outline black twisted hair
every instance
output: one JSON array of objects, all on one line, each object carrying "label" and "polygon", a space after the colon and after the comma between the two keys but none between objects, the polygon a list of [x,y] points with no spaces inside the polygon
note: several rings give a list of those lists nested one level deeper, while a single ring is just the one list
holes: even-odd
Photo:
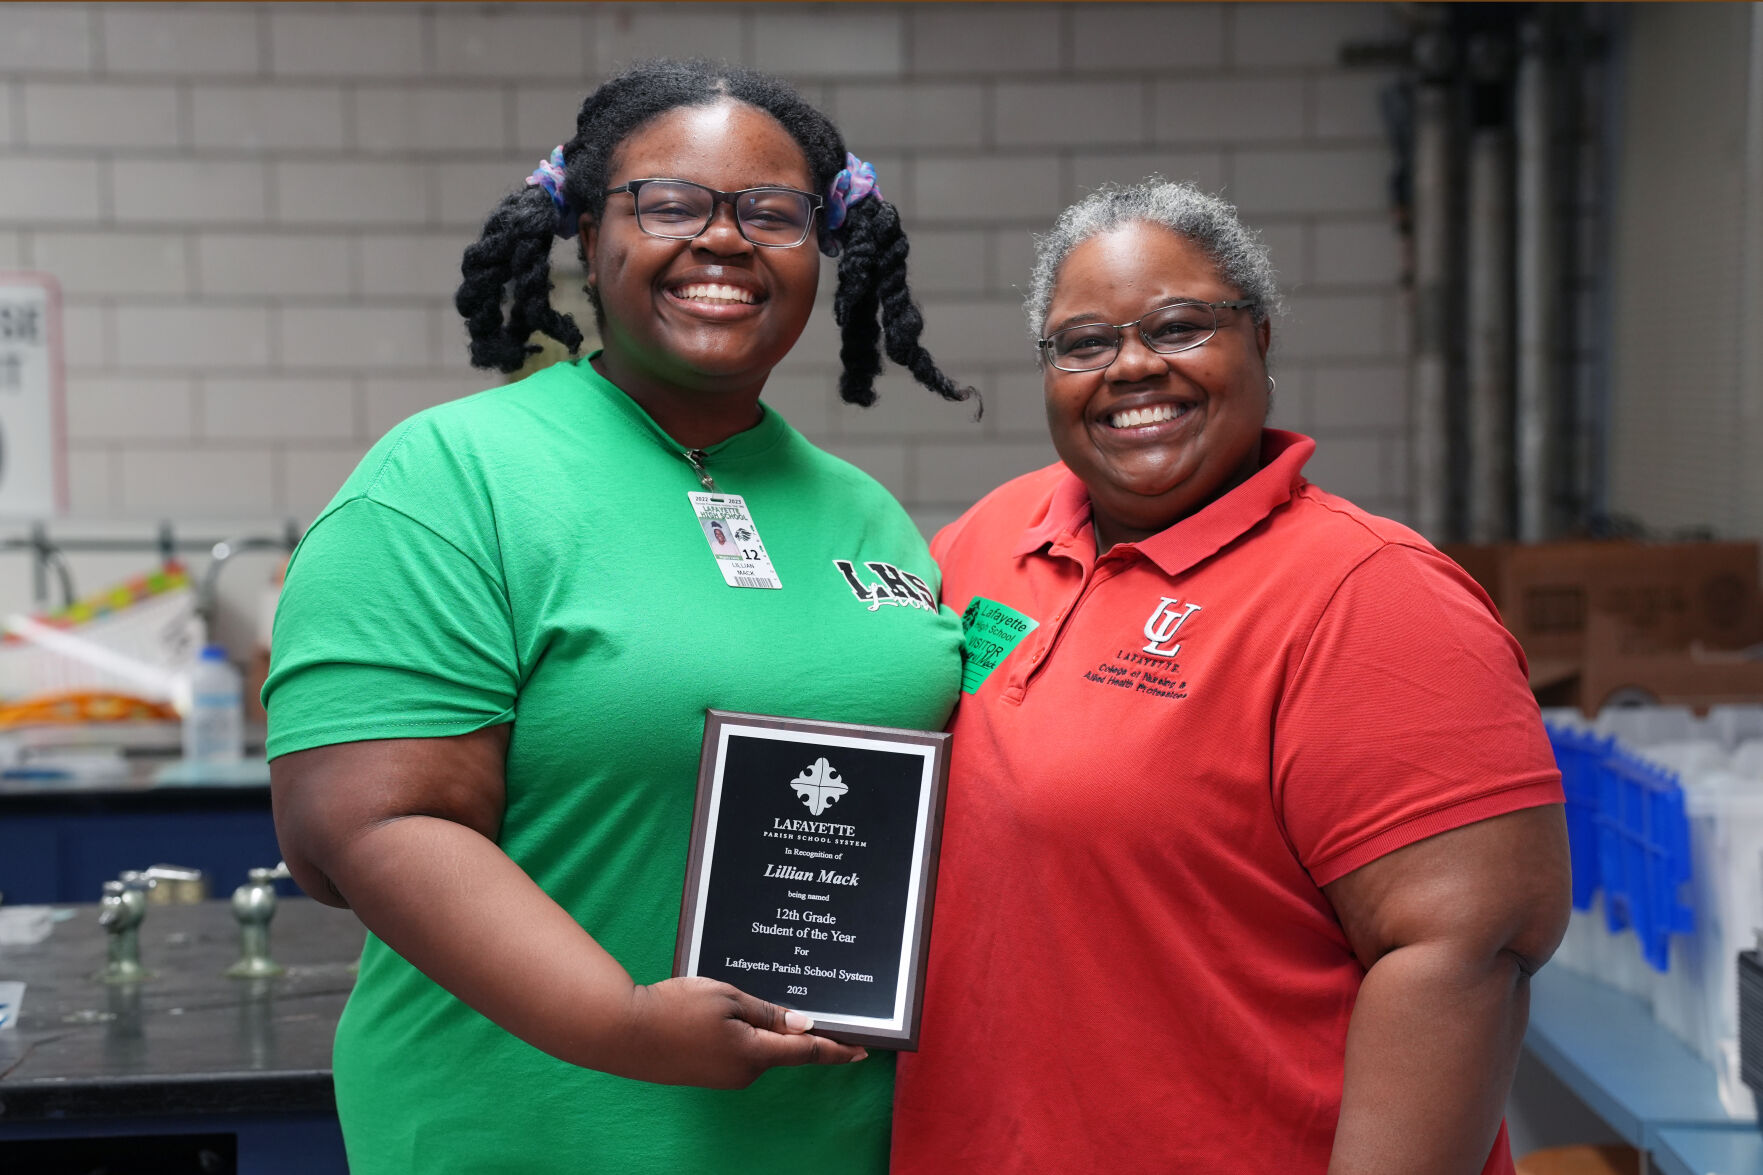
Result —
[{"label": "black twisted hair", "polygon": [[[781,80],[742,68],[702,61],[655,60],[637,66],[603,84],[582,103],[575,136],[564,144],[564,196],[573,212],[601,218],[611,156],[631,134],[667,110],[733,99],[774,117],[802,149],[816,191],[824,193],[847,159],[843,139],[829,120]],[[864,407],[874,403],[882,352],[946,400],[965,400],[977,394],[946,376],[919,342],[924,323],[905,280],[909,246],[894,206],[875,195],[850,205],[843,225],[829,233],[821,220],[820,250],[839,259],[833,314],[841,332],[841,399]],[[576,352],[583,335],[571,317],[550,305],[549,256],[559,216],[549,194],[535,185],[507,195],[489,217],[479,240],[466,249],[455,305],[468,324],[472,365],[513,373],[539,348],[527,341],[534,332],[543,332]],[[598,319],[604,319],[596,290],[587,288]]]}]

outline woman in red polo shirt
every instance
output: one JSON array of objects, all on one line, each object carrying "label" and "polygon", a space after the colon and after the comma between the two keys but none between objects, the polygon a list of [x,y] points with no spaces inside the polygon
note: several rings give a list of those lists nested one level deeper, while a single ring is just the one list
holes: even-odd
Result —
[{"label": "woman in red polo shirt", "polygon": [[1311,485],[1300,472],[1315,442],[1265,425],[1274,384],[1265,367],[1278,295],[1268,255],[1229,205],[1185,185],[1150,182],[1101,191],[1065,212],[1040,246],[1028,309],[1044,372],[1047,415],[1061,463],[1003,485],[936,538],[946,603],[965,614],[968,656],[955,736],[921,1053],[900,1059],[893,1151],[895,1172],[1050,1172],[1511,1173],[1501,1114],[1527,1020],[1528,979],[1552,954],[1567,923],[1569,880],[1560,783],[1518,648],[1477,585],[1417,534]]}]

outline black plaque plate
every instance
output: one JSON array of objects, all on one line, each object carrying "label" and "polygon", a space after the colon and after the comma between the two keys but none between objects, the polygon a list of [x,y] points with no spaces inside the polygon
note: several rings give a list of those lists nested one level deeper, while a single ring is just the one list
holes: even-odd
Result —
[{"label": "black plaque plate", "polygon": [[755,996],[811,1014],[817,1033],[845,1042],[912,1051],[917,1041],[947,770],[948,734],[708,711],[673,973],[725,980]]}]

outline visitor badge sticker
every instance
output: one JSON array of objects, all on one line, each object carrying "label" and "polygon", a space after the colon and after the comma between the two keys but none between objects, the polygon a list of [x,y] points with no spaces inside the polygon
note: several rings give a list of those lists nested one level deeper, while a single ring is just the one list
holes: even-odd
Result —
[{"label": "visitor badge sticker", "polygon": [[1038,626],[1037,621],[1001,603],[975,595],[963,614],[963,658],[962,691],[970,694],[975,692],[1024,637]]},{"label": "visitor badge sticker", "polygon": [[697,519],[723,578],[729,586],[743,588],[779,589],[781,584],[742,496],[707,492],[691,492],[688,496]]}]

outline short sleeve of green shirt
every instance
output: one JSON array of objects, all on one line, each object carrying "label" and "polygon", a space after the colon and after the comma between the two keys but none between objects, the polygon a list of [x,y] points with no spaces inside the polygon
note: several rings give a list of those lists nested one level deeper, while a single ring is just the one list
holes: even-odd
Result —
[{"label": "short sleeve of green shirt", "polygon": [[276,615],[275,630],[300,633],[299,642],[275,642],[278,654],[263,694],[274,715],[267,754],[275,756],[320,745],[379,738],[452,736],[513,719],[518,677],[507,592],[494,575],[433,530],[393,507],[366,496],[336,504],[307,534],[290,566]]}]

